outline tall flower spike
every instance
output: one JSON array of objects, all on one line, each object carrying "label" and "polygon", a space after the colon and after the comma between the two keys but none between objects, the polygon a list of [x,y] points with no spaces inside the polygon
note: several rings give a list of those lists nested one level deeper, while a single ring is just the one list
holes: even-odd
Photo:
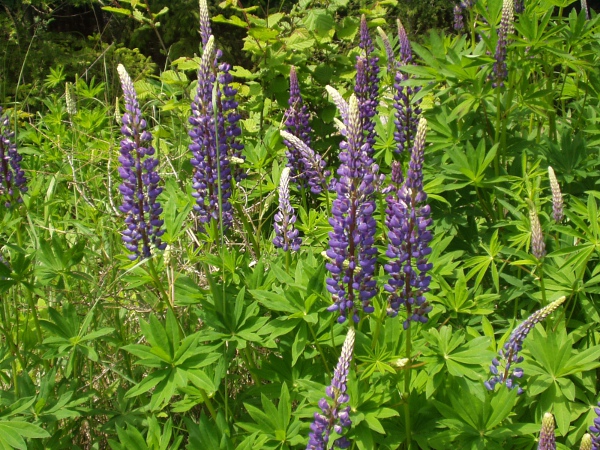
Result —
[{"label": "tall flower spike", "polygon": [[11,141],[14,137],[14,133],[10,128],[10,122],[8,114],[3,114],[3,110],[0,106],[0,200],[3,201],[6,208],[10,208],[15,200],[19,203],[22,202],[21,193],[25,193],[28,189],[26,185],[27,181],[23,170],[21,167],[22,156],[18,153],[17,148],[15,143]]},{"label": "tall flower spike", "polygon": [[[347,392],[347,382],[352,358],[355,339],[355,332],[353,328],[349,328],[346,338],[343,345],[341,355],[336,366],[331,384],[326,390],[327,397],[324,397],[318,402],[322,412],[314,412],[314,420],[310,427],[311,431],[308,442],[307,450],[327,450],[328,444],[332,429],[339,435],[343,433],[345,428],[349,428],[352,422],[349,417],[350,407],[341,408],[343,404],[348,403],[349,399]],[[347,438],[343,436],[334,441],[334,447],[341,448],[348,448],[351,444]]]},{"label": "tall flower spike", "polygon": [[[419,107],[420,101],[414,102],[414,96],[420,91],[419,87],[404,86],[403,82],[409,79],[409,75],[396,68],[394,87],[395,89],[394,101],[396,130],[394,134],[394,138],[396,142],[396,152],[401,153],[406,149],[410,149],[413,145],[421,111]],[[400,44],[400,65],[405,65],[412,64],[412,53],[411,46],[402,23],[398,19],[398,33]]]},{"label": "tall flower spike", "polygon": [[199,28],[200,32],[202,47],[205,48],[212,33],[209,16],[207,4],[207,0],[199,0],[199,12],[200,24]]},{"label": "tall flower spike", "polygon": [[342,121],[344,124],[348,121],[349,113],[349,107],[348,103],[336,89],[328,85],[325,88],[331,97],[340,114]]},{"label": "tall flower spike", "polygon": [[71,116],[75,115],[77,112],[76,104],[72,95],[72,83],[67,82],[65,85],[65,99],[67,111],[68,115]]},{"label": "tall flower spike", "polygon": [[[307,107],[303,104],[303,100],[300,91],[296,69],[293,65],[290,70],[290,97],[288,102],[289,106],[284,115],[285,123],[287,131],[305,143],[308,148],[311,144],[311,129],[309,123],[309,115]],[[304,188],[309,181],[308,171],[311,169],[305,163],[300,150],[288,141],[284,139],[284,143],[288,149],[286,153],[287,161],[287,165],[291,170],[291,177],[295,179],[299,187]]]},{"label": "tall flower spike", "polygon": [[296,136],[287,131],[281,130],[280,134],[288,144],[294,148],[298,153],[300,161],[304,171],[303,174],[308,181],[311,192],[318,194],[326,187],[326,181],[331,172],[325,169],[326,165],[325,161],[303,141]]},{"label": "tall flower spike", "polygon": [[493,79],[493,87],[502,87],[508,75],[507,63],[506,63],[508,40],[509,35],[514,32],[514,0],[504,0],[503,3],[501,21],[498,31],[498,39],[495,54],[495,62],[493,66],[492,81]]},{"label": "tall flower spike", "polygon": [[357,77],[355,87],[355,93],[358,99],[360,115],[363,129],[371,151],[372,147],[375,143],[375,122],[373,118],[377,112],[376,109],[379,102],[379,81],[378,76],[379,72],[378,57],[374,55],[374,45],[368,27],[365,15],[361,15],[359,48],[362,50],[356,61]]},{"label": "tall flower spike", "polygon": [[531,230],[531,253],[538,259],[542,259],[546,254],[546,249],[541,226],[535,205],[530,201],[528,201],[529,207],[529,215]]},{"label": "tall flower spike", "polygon": [[548,165],[548,172],[552,195],[553,217],[556,223],[561,223],[564,217],[563,204],[563,199],[560,187],[554,171],[552,167]]},{"label": "tall flower spike", "polygon": [[231,87],[232,77],[229,73],[230,67],[227,63],[217,64],[221,52],[214,49],[214,37],[210,36],[204,49],[198,72],[198,82],[196,94],[191,106],[192,114],[189,121],[193,127],[189,134],[192,140],[189,148],[193,156],[190,161],[194,168],[193,185],[193,195],[196,199],[195,209],[203,226],[213,220],[218,221],[222,219],[224,227],[231,225],[233,219],[230,199],[232,192],[232,179],[239,180],[245,176],[239,165],[232,175],[231,161],[243,160],[241,153],[243,146],[237,139],[241,132],[238,124],[240,116],[235,110],[238,105],[235,100],[236,90]]},{"label": "tall flower spike", "polygon": [[423,177],[422,173],[427,123],[425,119],[421,119],[419,125],[406,176],[403,180],[401,166],[397,161],[392,165],[392,183],[388,189],[386,216],[389,243],[386,255],[391,260],[384,267],[390,278],[384,288],[389,294],[388,315],[397,316],[400,306],[404,305],[407,311],[407,317],[403,324],[405,329],[409,327],[411,321],[423,323],[427,321],[426,315],[432,309],[426,300],[425,293],[429,291],[431,277],[426,274],[432,269],[432,264],[428,262],[428,256],[431,252],[429,245],[433,235],[427,228],[431,223],[429,206],[425,204],[427,196],[423,189]]},{"label": "tall flower spike", "polygon": [[539,439],[538,450],[556,450],[555,429],[555,423],[553,415],[550,413],[545,413],[542,420],[542,426]]},{"label": "tall flower spike", "polygon": [[[580,449],[578,450],[592,450],[593,446],[592,436],[588,433],[587,433],[583,435],[581,442]],[[596,448],[593,450],[597,450],[597,446]]]},{"label": "tall flower spike", "polygon": [[330,261],[325,265],[331,275],[327,280],[327,288],[332,294],[334,302],[329,311],[339,311],[338,322],[343,323],[349,315],[357,323],[359,318],[356,308],[356,302],[361,301],[363,312],[368,313],[372,312],[371,299],[376,293],[376,283],[374,277],[377,250],[374,244],[376,225],[373,215],[375,208],[374,190],[375,190],[374,175],[378,169],[374,163],[367,143],[363,144],[364,138],[357,98],[352,94],[349,104],[349,114],[345,124],[346,140],[340,144],[341,152],[339,157],[341,162],[337,172],[339,179],[333,184],[337,195],[332,205],[332,217],[328,220],[334,229],[329,234],[329,248],[326,253]]},{"label": "tall flower spike", "polygon": [[393,71],[397,64],[391,43],[387,35],[381,27],[377,27],[377,31],[383,43],[387,58],[387,69],[389,74],[393,73]]},{"label": "tall flower spike", "polygon": [[497,384],[503,384],[510,389],[517,387],[519,395],[524,391],[517,385],[517,380],[521,378],[524,373],[522,369],[514,366],[523,361],[523,357],[519,355],[525,339],[536,324],[541,322],[553,312],[566,300],[564,296],[533,313],[512,332],[509,339],[499,352],[499,358],[493,358],[490,370],[493,376],[489,380],[484,383],[488,390],[493,391]]},{"label": "tall flower spike", "polygon": [[128,228],[122,233],[123,242],[130,252],[129,259],[134,260],[140,257],[147,258],[151,256],[151,244],[162,251],[167,245],[161,242],[160,237],[165,233],[162,228],[163,222],[160,218],[162,211],[161,205],[157,200],[158,195],[162,192],[162,188],[158,186],[160,182],[160,177],[156,171],[158,164],[158,159],[154,158],[155,150],[152,146],[152,134],[146,130],[146,121],[142,118],[136,92],[132,81],[123,65],[119,64],[117,68],[125,98],[125,112],[122,117],[122,134],[126,137],[121,141],[119,173],[124,182],[118,187],[123,197],[123,203],[119,209],[126,214],[125,222]]},{"label": "tall flower spike", "polygon": [[279,192],[279,207],[277,212],[274,217],[274,227],[276,236],[273,240],[274,247],[281,248],[285,251],[291,250],[296,251],[300,250],[301,241],[298,230],[294,226],[296,219],[295,212],[290,203],[289,183],[290,173],[289,166],[283,169],[280,179]]}]

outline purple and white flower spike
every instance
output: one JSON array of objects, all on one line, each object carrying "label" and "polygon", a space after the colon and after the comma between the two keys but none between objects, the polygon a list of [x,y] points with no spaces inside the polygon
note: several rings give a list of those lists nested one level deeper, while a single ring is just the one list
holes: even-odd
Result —
[{"label": "purple and white flower spike", "polygon": [[283,169],[280,179],[279,190],[279,207],[274,219],[274,227],[276,236],[273,240],[274,247],[281,248],[285,251],[296,251],[300,250],[301,240],[299,237],[299,232],[294,226],[296,219],[295,211],[290,203],[289,183],[290,173],[289,166]]}]

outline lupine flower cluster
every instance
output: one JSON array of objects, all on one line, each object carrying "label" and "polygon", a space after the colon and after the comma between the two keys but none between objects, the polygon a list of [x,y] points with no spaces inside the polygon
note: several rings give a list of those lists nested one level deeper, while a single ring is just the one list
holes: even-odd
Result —
[{"label": "lupine flower cluster", "polygon": [[[409,75],[402,72],[396,68],[394,88],[395,88],[394,107],[396,109],[395,118],[396,129],[394,136],[397,145],[396,152],[400,153],[412,147],[416,132],[421,112],[419,105],[420,101],[416,103],[413,99],[415,95],[420,89],[419,87],[403,86],[402,83],[408,79]],[[408,37],[402,24],[399,19],[397,22],[400,47],[400,58],[397,64],[399,66],[412,64],[413,55]]]},{"label": "lupine flower cluster", "polygon": [[[288,149],[286,153],[287,165],[291,170],[290,176],[297,180],[298,185],[302,188],[308,185],[312,193],[319,194],[325,185],[325,178],[330,174],[325,169],[325,163],[320,156],[311,149],[311,129],[309,123],[309,115],[307,107],[303,103],[298,81],[296,69],[292,66],[290,72],[290,97],[288,102],[289,106],[284,115],[287,134],[282,134],[284,142]],[[295,138],[287,138],[290,134]]]},{"label": "lupine flower cluster", "polygon": [[530,209],[529,212],[529,216],[531,228],[531,251],[534,256],[538,259],[542,259],[546,254],[546,249],[541,226],[537,212],[535,206],[532,202],[529,202]]},{"label": "lupine flower cluster", "polygon": [[74,116],[77,112],[76,104],[71,91],[72,91],[72,87],[73,87],[71,83],[67,82],[65,85],[65,100],[67,112],[69,116]]},{"label": "lupine flower cluster", "polygon": [[371,151],[363,133],[361,117],[357,98],[352,94],[348,106],[339,95],[340,109],[343,118],[345,110],[349,112],[344,123],[346,140],[340,144],[341,152],[339,158],[341,163],[337,171],[339,179],[335,181],[333,188],[338,195],[332,205],[332,217],[328,220],[334,229],[329,234],[329,248],[326,253],[330,261],[325,265],[331,274],[327,281],[327,288],[332,294],[334,302],[329,311],[339,311],[338,322],[343,323],[349,315],[358,323],[359,317],[355,307],[356,301],[361,301],[364,313],[372,313],[371,299],[376,293],[376,282],[373,278],[375,267],[377,250],[374,244],[376,224],[373,214],[375,207],[374,193],[375,189],[375,174],[378,170],[371,156]]},{"label": "lupine flower cluster", "polygon": [[[352,422],[349,417],[350,410],[350,406],[341,407],[350,400],[347,391],[347,379],[349,374],[350,364],[352,358],[355,339],[355,332],[353,328],[349,328],[346,338],[343,345],[341,355],[336,366],[331,384],[326,390],[326,395],[331,401],[324,397],[318,402],[322,412],[315,412],[307,447],[307,450],[324,450],[328,448],[327,446],[332,429],[339,435],[343,433],[345,429],[350,427]],[[346,448],[350,447],[351,443],[346,437],[342,436],[334,441],[334,447],[341,448]]]},{"label": "lupine flower cluster", "polygon": [[535,312],[516,328],[512,332],[510,338],[499,352],[499,358],[493,358],[490,370],[493,376],[489,380],[484,383],[487,389],[493,391],[497,384],[503,384],[510,389],[517,387],[519,395],[524,391],[518,385],[516,380],[521,379],[524,373],[522,369],[514,366],[523,361],[523,357],[519,355],[523,345],[524,340],[537,323],[541,322],[553,312],[566,300],[564,296]]},{"label": "lupine flower cluster", "polygon": [[14,133],[10,128],[10,122],[8,114],[3,114],[3,110],[0,106],[0,198],[4,197],[4,204],[6,208],[10,208],[14,199],[19,203],[23,201],[19,193],[25,193],[28,189],[26,185],[27,181],[23,170],[20,164],[22,160],[22,156],[18,153],[17,148],[15,143],[11,141],[14,137]]},{"label": "lupine flower cluster", "polygon": [[592,444],[591,448],[594,450],[600,450],[600,401],[595,409],[596,418],[594,418],[594,422],[592,426],[588,427],[591,434],[591,438]]},{"label": "lupine flower cluster", "polygon": [[556,450],[555,427],[555,423],[553,415],[550,413],[545,413],[542,420],[542,428],[541,428],[538,446],[538,450]]},{"label": "lupine flower cluster", "polygon": [[274,225],[276,237],[272,240],[276,248],[281,248],[285,251],[291,250],[296,251],[300,250],[301,241],[298,230],[293,227],[296,221],[295,212],[290,203],[289,183],[290,173],[290,168],[286,167],[282,172],[280,179],[279,192],[279,207],[274,219]]},{"label": "lupine flower cluster", "polygon": [[427,321],[426,314],[432,310],[423,295],[428,291],[431,277],[426,274],[432,267],[427,258],[431,251],[429,244],[433,236],[427,228],[431,223],[429,206],[425,204],[427,196],[423,189],[423,166],[427,121],[422,118],[419,123],[417,134],[412,152],[406,179],[403,179],[401,165],[396,161],[392,167],[392,183],[388,190],[386,216],[389,242],[386,256],[391,260],[384,267],[390,278],[384,288],[390,294],[389,301],[388,314],[396,317],[402,304],[407,309],[407,317],[404,323],[404,329],[408,328],[411,321],[423,323]]},{"label": "lupine flower cluster", "polygon": [[564,217],[563,204],[563,199],[560,187],[553,168],[550,165],[548,168],[548,172],[552,195],[552,199],[553,217],[556,223],[561,223]]},{"label": "lupine flower cluster", "polygon": [[469,9],[476,3],[476,0],[462,0],[459,4],[455,5],[454,10],[454,30],[462,30],[464,27],[464,19],[463,14]]},{"label": "lupine flower cluster", "polygon": [[509,35],[514,32],[514,0],[504,0],[503,3],[501,21],[498,31],[498,39],[495,54],[495,62],[493,66],[492,81],[493,79],[493,87],[502,87],[508,75],[507,63],[506,63],[508,39]]},{"label": "lupine flower cluster", "polygon": [[330,171],[325,169],[326,164],[319,154],[309,147],[306,143],[296,136],[287,131],[281,130],[280,133],[287,145],[293,147],[296,151],[302,166],[311,191],[316,194],[320,193],[327,185],[327,178],[330,174]]},{"label": "lupine flower cluster", "polygon": [[119,207],[120,211],[126,214],[125,222],[128,228],[123,232],[122,239],[130,253],[129,258],[135,260],[140,257],[147,258],[151,256],[151,244],[162,251],[167,245],[161,242],[160,237],[165,233],[162,228],[163,222],[160,218],[162,211],[161,205],[157,200],[158,195],[162,192],[162,188],[158,186],[160,182],[160,177],[156,171],[158,164],[158,159],[154,158],[155,150],[152,146],[152,134],[146,130],[147,125],[141,114],[136,92],[132,81],[123,65],[119,64],[117,68],[125,98],[125,112],[122,117],[122,126],[121,131],[125,137],[121,142],[119,161],[121,165],[119,172],[123,182],[118,188],[123,196],[123,204]]},{"label": "lupine flower cluster", "polygon": [[375,143],[375,122],[373,118],[377,112],[376,110],[379,100],[379,82],[378,75],[380,70],[378,64],[379,58],[374,55],[374,45],[368,27],[365,15],[361,15],[359,48],[363,51],[357,58],[356,66],[357,74],[355,87],[355,91],[358,101],[361,121],[363,130],[366,135],[369,150],[373,152],[373,146]]},{"label": "lupine flower cluster", "polygon": [[227,63],[216,64],[222,52],[214,50],[214,39],[211,34],[204,47],[198,74],[198,84],[196,94],[191,106],[192,112],[189,122],[193,127],[189,134],[193,141],[189,148],[193,155],[191,163],[195,170],[193,178],[193,196],[197,199],[194,208],[198,213],[201,224],[206,224],[213,220],[218,222],[221,218],[225,227],[231,225],[233,219],[230,199],[232,191],[232,181],[234,177],[238,180],[244,176],[240,169],[233,176],[230,164],[233,159],[242,159],[241,152],[244,146],[236,140],[241,133],[238,123],[240,117],[235,110],[238,105],[234,99],[237,91],[230,86],[233,77],[229,74],[230,67]]}]

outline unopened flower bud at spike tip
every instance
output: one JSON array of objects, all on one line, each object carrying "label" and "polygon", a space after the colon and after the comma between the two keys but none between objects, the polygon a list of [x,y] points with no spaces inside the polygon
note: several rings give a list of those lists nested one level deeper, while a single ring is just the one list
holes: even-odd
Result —
[{"label": "unopened flower bud at spike tip", "polygon": [[589,433],[585,433],[582,438],[581,443],[579,450],[592,450],[592,437]]},{"label": "unopened flower bud at spike tip", "polygon": [[528,199],[529,211],[529,215],[531,230],[531,253],[540,261],[546,254],[546,248],[545,244],[542,230],[541,226],[535,205]]},{"label": "unopened flower bud at spike tip", "polygon": [[539,439],[538,450],[556,450],[555,429],[555,425],[554,416],[550,413],[545,413],[542,420],[542,425]]},{"label": "unopened flower bud at spike tip", "polygon": [[564,216],[563,203],[563,199],[560,187],[554,171],[552,167],[548,165],[548,172],[552,195],[553,218],[557,224],[563,221]]}]

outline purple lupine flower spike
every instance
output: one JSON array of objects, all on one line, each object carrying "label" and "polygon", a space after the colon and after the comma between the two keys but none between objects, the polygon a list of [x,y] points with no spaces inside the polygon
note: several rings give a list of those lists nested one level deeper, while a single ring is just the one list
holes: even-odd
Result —
[{"label": "purple lupine flower spike", "polygon": [[454,5],[454,21],[453,26],[455,30],[462,30],[464,27],[464,23],[463,10],[459,4]]},{"label": "purple lupine flower spike", "polygon": [[[397,145],[396,152],[401,153],[406,149],[410,149],[413,145],[421,111],[419,107],[420,101],[416,102],[413,100],[415,95],[420,91],[420,87],[403,86],[402,83],[408,79],[409,75],[396,69],[395,80],[394,86],[395,90],[394,101],[396,130],[394,136]],[[400,65],[406,65],[411,64],[413,59],[411,47],[405,30],[400,20],[397,20],[400,45]]]},{"label": "purple lupine flower spike", "polygon": [[514,32],[514,0],[504,0],[503,3],[501,21],[498,31],[498,39],[495,54],[495,60],[492,73],[493,87],[502,87],[508,75],[507,63],[506,63],[508,40],[509,35]]},{"label": "purple lupine flower spike", "polygon": [[359,48],[362,50],[357,59],[356,67],[357,71],[357,78],[355,86],[355,93],[358,99],[360,115],[363,129],[365,133],[371,151],[375,141],[375,123],[374,118],[379,101],[379,81],[378,77],[379,71],[378,58],[374,54],[374,45],[368,27],[365,15],[361,15]]},{"label": "purple lupine flower spike", "polygon": [[338,322],[343,323],[349,315],[357,323],[359,319],[355,304],[360,301],[364,312],[369,313],[374,310],[369,301],[376,293],[376,283],[373,278],[374,274],[377,250],[374,244],[376,225],[373,215],[375,208],[374,192],[375,188],[375,174],[378,169],[372,158],[368,143],[365,143],[357,98],[353,94],[349,100],[348,117],[344,124],[346,140],[339,145],[342,150],[339,157],[341,162],[337,172],[339,179],[333,184],[337,195],[332,205],[332,217],[328,220],[334,229],[329,234],[329,248],[326,253],[330,261],[325,266],[332,275],[327,280],[327,288],[332,294],[334,302],[329,311],[339,311]]},{"label": "purple lupine flower spike", "polygon": [[[307,107],[303,103],[296,72],[296,68],[293,65],[290,70],[290,97],[288,102],[289,106],[284,115],[286,128],[289,133],[295,136],[310,148],[311,142],[311,129],[309,123],[309,115]],[[286,153],[287,161],[287,165],[291,170],[291,177],[297,181],[299,187],[305,187],[307,183],[310,184],[309,171],[312,169],[303,156],[301,150],[284,138],[284,143],[288,149]],[[319,182],[316,186],[320,186]]]},{"label": "purple lupine flower spike", "polygon": [[421,119],[419,125],[406,176],[404,180],[400,163],[394,162],[392,166],[392,182],[388,190],[386,216],[389,242],[386,255],[391,261],[383,267],[390,277],[384,288],[390,295],[389,300],[388,315],[397,316],[400,306],[404,305],[407,311],[407,317],[403,325],[406,330],[412,321],[426,323],[426,316],[432,309],[426,300],[425,293],[429,291],[430,277],[427,273],[432,269],[432,264],[428,262],[428,256],[431,252],[429,245],[433,235],[427,228],[431,223],[429,206],[425,204],[427,196],[423,189],[423,177],[422,173],[427,123],[425,119]]},{"label": "purple lupine flower spike", "polygon": [[207,0],[199,0],[199,12],[200,24],[199,29],[201,38],[202,48],[205,48],[212,33],[209,16],[207,4]]},{"label": "purple lupine flower spike", "polygon": [[328,85],[327,84],[326,90],[332,98],[332,99],[340,114],[343,125],[348,121],[349,115],[349,107],[348,103],[336,89]]},{"label": "purple lupine flower spike", "polygon": [[123,243],[130,252],[129,259],[147,258],[151,256],[151,245],[163,251],[166,246],[159,238],[165,233],[162,228],[163,222],[160,218],[162,211],[161,205],[157,200],[158,195],[162,192],[162,188],[158,186],[160,182],[160,177],[157,172],[158,159],[154,158],[155,150],[152,146],[152,134],[146,130],[147,125],[141,114],[136,92],[132,81],[123,65],[119,64],[117,68],[125,98],[125,112],[122,117],[122,132],[125,137],[121,142],[119,173],[124,182],[118,187],[123,196],[123,204],[119,207],[120,211],[126,214],[125,222],[128,228],[122,234]]},{"label": "purple lupine flower spike", "polygon": [[553,415],[550,413],[545,413],[542,420],[542,427],[540,432],[540,436],[538,446],[538,450],[556,450],[555,429],[555,423]]},{"label": "purple lupine flower spike", "polygon": [[529,207],[529,215],[531,230],[531,253],[540,261],[546,254],[546,249],[541,226],[535,205],[530,201],[528,201]]},{"label": "purple lupine flower spike", "polygon": [[290,203],[289,183],[290,173],[289,166],[283,169],[280,179],[279,192],[279,207],[274,219],[274,227],[276,236],[273,240],[274,247],[281,248],[285,251],[291,250],[296,251],[300,250],[301,241],[298,230],[294,226],[296,219],[295,211]]},{"label": "purple lupine flower spike", "polygon": [[0,199],[2,199],[6,208],[10,208],[15,200],[20,204],[22,200],[21,194],[27,192],[27,180],[21,166],[22,156],[18,153],[16,145],[12,140],[14,135],[10,128],[10,122],[8,114],[3,114],[3,110],[0,106]]},{"label": "purple lupine flower spike", "polygon": [[533,313],[512,332],[508,341],[499,352],[499,358],[493,358],[490,370],[493,376],[483,384],[492,392],[497,384],[504,384],[510,389],[517,387],[519,395],[524,391],[518,385],[516,381],[523,376],[523,369],[514,366],[523,361],[523,357],[519,355],[526,337],[536,324],[541,322],[553,312],[565,301],[566,297],[564,296]]},{"label": "purple lupine flower spike", "polygon": [[304,168],[304,174],[312,193],[317,194],[321,193],[327,186],[327,178],[330,174],[330,171],[326,170],[326,162],[313,150],[303,141],[296,136],[287,131],[281,130],[280,133],[286,142],[297,151],[300,158],[301,163]]},{"label": "purple lupine flower spike", "polygon": [[204,49],[198,73],[198,82],[196,94],[191,106],[192,114],[189,121],[193,127],[189,134],[192,140],[189,148],[193,156],[190,161],[194,168],[193,185],[193,195],[196,200],[195,210],[199,216],[199,221],[203,226],[213,220],[218,221],[222,219],[224,227],[230,226],[233,221],[231,200],[233,179],[239,180],[245,176],[239,166],[232,174],[231,161],[243,161],[241,153],[243,146],[238,140],[241,131],[238,125],[240,116],[235,110],[239,104],[235,101],[236,90],[231,87],[232,78],[229,64],[223,63],[217,65],[221,52],[214,49],[214,37],[210,36]]},{"label": "purple lupine flower spike", "polygon": [[[326,392],[327,397],[324,397],[318,402],[322,412],[314,412],[314,420],[310,427],[311,429],[307,446],[307,450],[327,450],[331,431],[334,430],[338,435],[342,435],[345,429],[349,428],[352,423],[349,415],[351,406],[341,407],[350,400],[347,391],[347,382],[352,358],[355,339],[355,332],[353,328],[349,328],[338,363],[334,371],[334,375],[330,386],[327,387]],[[351,443],[346,437],[342,436],[334,441],[334,447],[341,448],[348,448]]]},{"label": "purple lupine flower spike", "polygon": [[548,172],[552,195],[553,217],[556,223],[562,222],[564,216],[563,203],[563,199],[560,187],[554,171],[552,167],[548,165]]},{"label": "purple lupine flower spike", "polygon": [[381,27],[377,27],[377,31],[381,38],[383,43],[387,58],[387,67],[388,73],[393,73],[394,70],[397,64],[391,43],[387,35]]}]

